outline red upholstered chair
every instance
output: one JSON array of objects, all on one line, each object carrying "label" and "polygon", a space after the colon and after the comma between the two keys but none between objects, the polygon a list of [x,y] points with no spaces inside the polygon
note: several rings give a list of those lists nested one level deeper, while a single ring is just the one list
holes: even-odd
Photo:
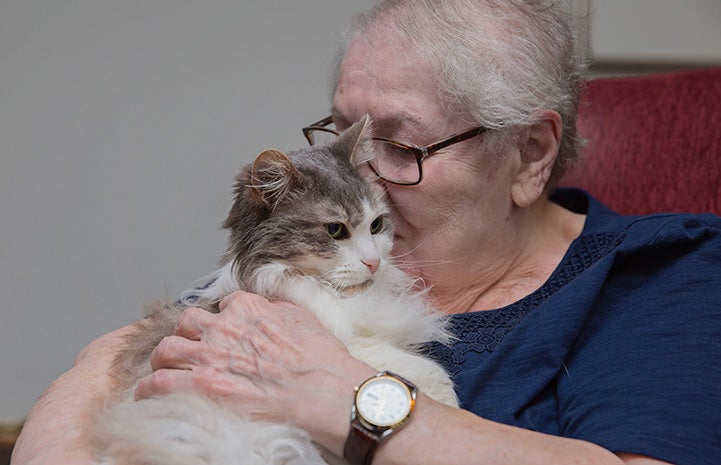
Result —
[{"label": "red upholstered chair", "polygon": [[587,140],[583,158],[562,180],[561,185],[583,188],[611,208],[622,213],[637,214],[668,211],[707,212],[721,214],[721,68],[706,69],[638,77],[608,78],[589,81],[582,95],[578,124],[579,134]]}]

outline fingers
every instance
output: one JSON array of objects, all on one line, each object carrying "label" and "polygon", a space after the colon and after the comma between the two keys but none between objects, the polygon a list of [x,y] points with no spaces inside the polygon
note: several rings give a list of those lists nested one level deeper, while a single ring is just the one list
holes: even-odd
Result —
[{"label": "fingers", "polygon": [[156,371],[140,380],[135,391],[135,399],[137,400],[149,398],[156,395],[168,394],[174,392],[189,392],[193,390],[193,380],[190,370],[181,370],[164,369]]},{"label": "fingers", "polygon": [[[136,388],[135,395],[136,400],[166,394],[181,392],[200,392],[211,397],[219,394],[228,396],[244,380],[260,379],[260,368],[258,364],[258,357],[250,356],[243,351],[219,350],[215,348],[174,336],[169,336],[153,353],[151,362],[154,366],[151,374],[140,379]],[[191,362],[182,362],[196,357],[202,362],[197,365]],[[182,353],[191,347],[190,355]]]},{"label": "fingers", "polygon": [[188,370],[195,366],[206,362],[202,346],[199,342],[190,340],[179,336],[168,336],[161,340],[151,354],[150,361],[151,367],[154,371],[157,370],[171,368],[184,370]]},{"label": "fingers", "polygon": [[219,304],[219,308],[222,313],[228,306],[232,304],[234,308],[242,308],[246,311],[261,310],[269,304],[269,300],[262,296],[244,291],[236,291],[224,297]]},{"label": "fingers", "polygon": [[164,338],[153,351],[150,357],[150,364],[153,371],[172,369],[177,370],[187,370],[208,369],[220,371],[242,371],[254,366],[253,360],[263,356],[267,351],[268,343],[255,336],[247,335],[237,339],[228,340],[221,343],[211,344],[190,340],[177,336],[169,336]]},{"label": "fingers", "polygon": [[220,315],[231,315],[234,321],[242,320],[249,324],[255,324],[260,321],[268,320],[272,320],[284,325],[298,324],[313,314],[291,302],[283,300],[268,299],[260,295],[241,291],[236,291],[222,299],[219,304]]},{"label": "fingers", "polygon": [[182,312],[179,318],[175,328],[174,334],[178,336],[183,337],[190,340],[199,341],[206,330],[212,323],[213,321],[214,314],[199,308],[189,307]]}]

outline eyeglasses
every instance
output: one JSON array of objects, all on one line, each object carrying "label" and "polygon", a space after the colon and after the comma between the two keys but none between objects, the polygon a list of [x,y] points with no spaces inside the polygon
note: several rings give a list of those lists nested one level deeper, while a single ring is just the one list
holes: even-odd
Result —
[{"label": "eyeglasses", "polygon": [[[369,166],[376,175],[387,182],[399,185],[411,186],[419,184],[423,178],[422,164],[425,159],[442,149],[477,136],[487,131],[486,127],[479,126],[453,135],[448,138],[424,147],[373,136],[372,140],[375,144],[374,157],[367,162]],[[339,135],[341,131],[328,127],[334,122],[330,116],[301,129],[310,145],[319,145]]]}]

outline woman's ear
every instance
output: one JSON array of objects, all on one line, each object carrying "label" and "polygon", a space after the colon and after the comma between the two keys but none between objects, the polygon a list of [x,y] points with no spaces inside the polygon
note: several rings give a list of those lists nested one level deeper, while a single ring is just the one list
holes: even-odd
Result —
[{"label": "woman's ear", "polygon": [[512,200],[519,207],[529,207],[543,195],[550,177],[560,146],[562,131],[562,123],[561,116],[555,111],[547,110],[542,112],[540,120],[522,132],[518,145],[520,152],[520,164],[511,187]]}]

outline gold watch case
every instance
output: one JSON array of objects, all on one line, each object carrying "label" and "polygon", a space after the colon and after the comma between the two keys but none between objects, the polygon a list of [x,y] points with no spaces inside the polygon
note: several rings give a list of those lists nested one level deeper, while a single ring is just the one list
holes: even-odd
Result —
[{"label": "gold watch case", "polygon": [[355,400],[353,409],[355,414],[365,427],[376,431],[391,430],[399,428],[408,421],[414,409],[417,395],[417,389],[413,384],[399,376],[389,372],[382,372],[367,380],[356,388]]}]

